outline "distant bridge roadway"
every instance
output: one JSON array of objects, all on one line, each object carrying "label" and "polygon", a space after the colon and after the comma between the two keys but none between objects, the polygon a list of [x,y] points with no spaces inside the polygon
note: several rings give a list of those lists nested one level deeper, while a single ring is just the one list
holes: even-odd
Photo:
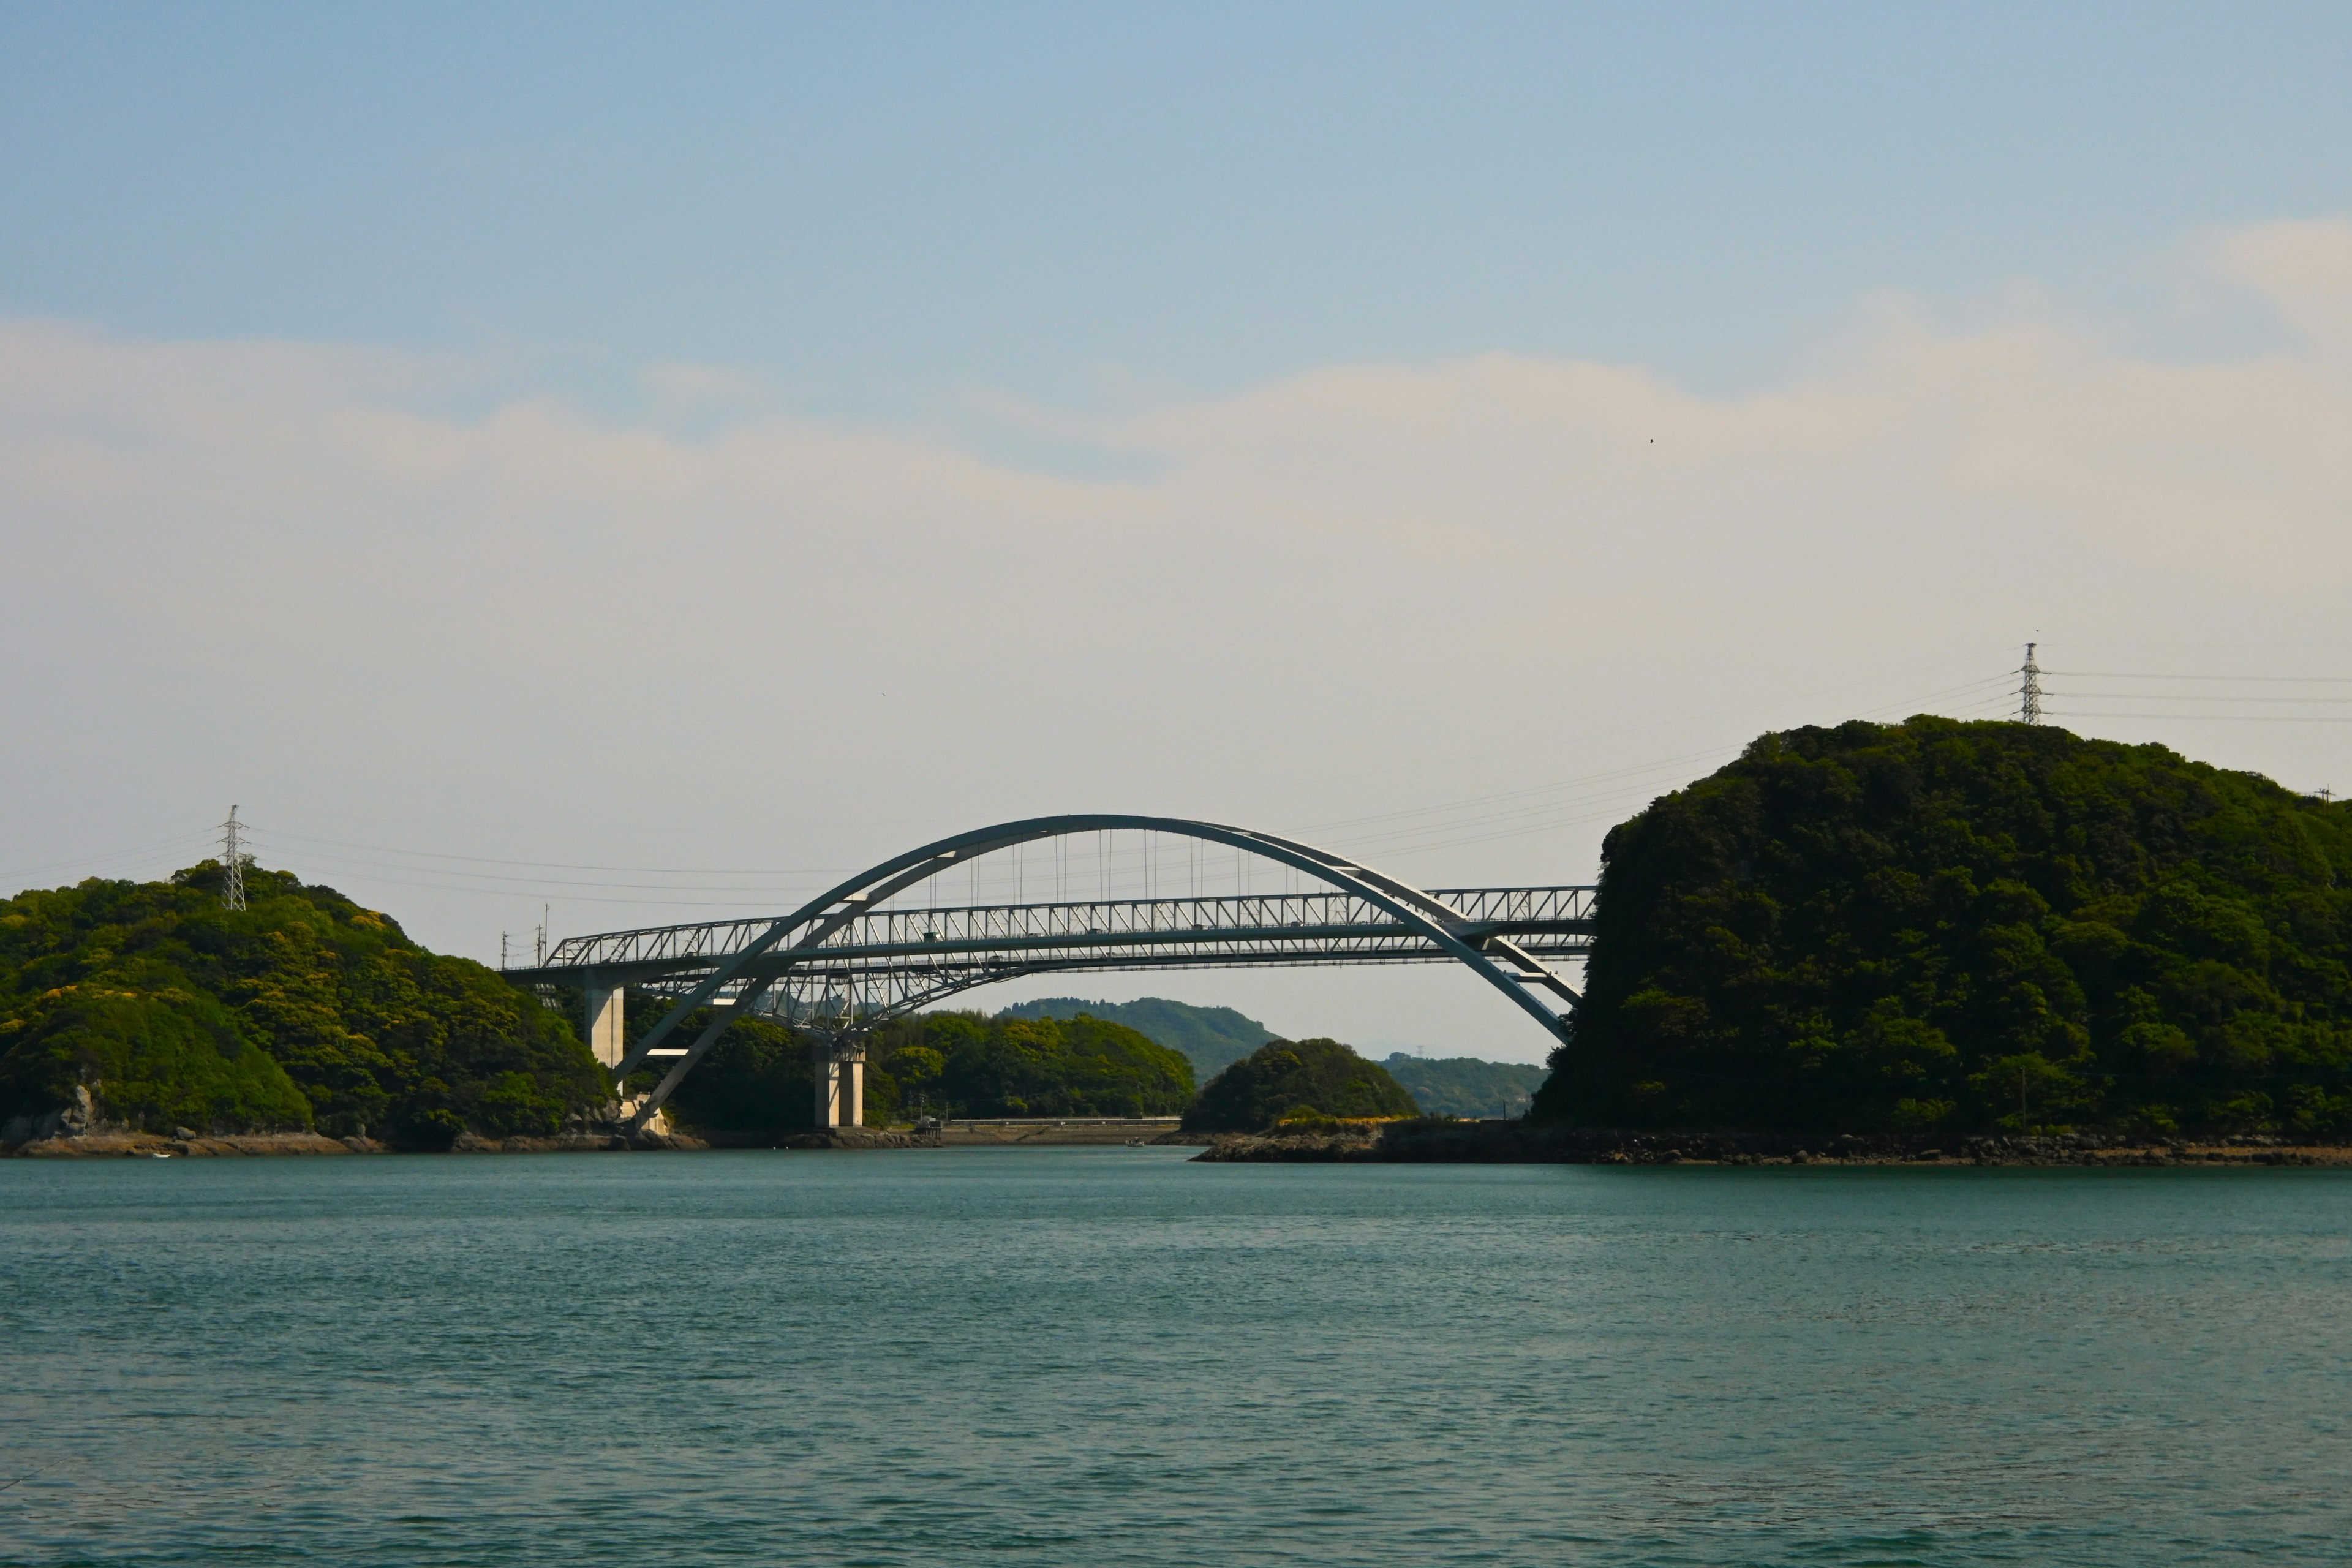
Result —
[{"label": "distant bridge roadway", "polygon": [[[790,1023],[818,1040],[817,1114],[822,1126],[862,1121],[864,1036],[879,1024],[980,985],[1041,973],[1223,967],[1459,963],[1496,986],[1556,1037],[1563,1035],[1579,995],[1543,961],[1584,954],[1592,931],[1593,889],[1588,885],[1422,889],[1339,856],[1261,833],[1209,823],[1133,816],[1066,816],[1005,823],[926,845],[864,872],[786,915],[607,932],[562,940],[541,963],[507,973],[551,999],[579,994],[591,1048],[621,1079],[656,1061],[668,1068],[656,1088],[629,1106],[637,1125],[653,1115],[736,1018],[750,1013]],[[1295,892],[934,905],[943,877],[984,855],[1042,840],[1119,832],[1163,835],[1216,845],[1297,871],[1318,888]],[[671,1003],[660,1021],[625,1047],[621,1001],[630,987]],[[705,1007],[716,1015],[688,1039],[679,1028]]]}]

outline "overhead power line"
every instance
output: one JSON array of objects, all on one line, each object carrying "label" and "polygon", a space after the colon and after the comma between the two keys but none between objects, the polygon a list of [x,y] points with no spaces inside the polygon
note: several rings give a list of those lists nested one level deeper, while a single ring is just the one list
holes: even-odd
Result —
[{"label": "overhead power line", "polygon": [[217,844],[217,829],[198,833],[182,833],[162,840],[0,871],[0,881],[22,878],[31,878],[52,872],[78,870],[89,875],[100,867],[152,855],[169,849],[187,851]]},{"label": "overhead power line", "polygon": [[452,860],[472,864],[515,866],[530,868],[604,871],[641,874],[769,877],[850,875],[863,868],[803,868],[785,869],[751,869],[736,868],[666,868],[549,862],[461,855],[337,840],[303,834],[272,826],[268,830],[272,837],[336,847],[425,858]]},{"label": "overhead power line", "polygon": [[2068,691],[2056,694],[2068,700],[2120,700],[2189,703],[2257,703],[2273,705],[2340,705],[2352,703],[2352,693],[2336,697],[2280,697],[2224,694],[2213,695],[2116,691]]},{"label": "overhead power line", "polygon": [[[732,914],[764,909],[771,901],[814,891],[851,868],[686,868],[490,857],[335,838],[272,826],[263,822],[260,845],[279,844],[289,863],[314,862],[329,875],[350,874],[357,882],[503,898],[540,898],[551,888],[570,902],[666,907]],[[1621,817],[1628,801],[1685,784],[1693,772],[1739,753],[1745,741],[1532,784],[1314,825],[1304,831],[1386,856],[1415,856],[1462,846],[1529,838]],[[1959,717],[1990,710],[2013,700],[2013,671],[1982,677],[1864,712],[1860,717],[1940,710]],[[54,868],[76,868],[202,842],[195,835],[183,835],[52,865]],[[220,851],[240,868],[249,863],[256,838],[238,808],[234,848]],[[654,875],[713,880],[647,883],[614,879]],[[647,897],[674,891],[702,896],[685,899]],[[2275,699],[2284,701],[2327,701],[2324,699]]]},{"label": "overhead power line", "polygon": [[2042,674],[2060,679],[2138,679],[2188,682],[2214,682],[2293,684],[2326,684],[2352,685],[2352,677],[2336,678],[2333,677],[2182,674],[2100,671],[2043,670]]},{"label": "overhead power line", "polygon": [[[614,897],[586,893],[572,893],[564,896],[566,904],[591,903],[677,908],[756,914],[772,909],[772,900],[761,897],[762,889],[744,889],[740,897],[730,899],[681,900],[638,897]],[[404,887],[437,891],[467,893],[480,896],[530,899],[539,896],[529,889],[485,888],[372,873],[365,878],[367,884]]]},{"label": "overhead power line", "polygon": [[[363,868],[402,871],[471,882],[500,883],[538,888],[596,888],[660,891],[760,892],[767,889],[761,888],[734,889],[691,884],[660,883],[656,884],[535,877],[511,873],[483,872],[375,860],[341,854],[312,850],[306,852],[310,859]],[[784,879],[772,877],[770,887]]]},{"label": "overhead power line", "polygon": [[2195,723],[2218,721],[2279,724],[2287,723],[2352,723],[2352,714],[2343,715],[2203,714],[2175,712],[2120,712],[2058,710],[2053,716],[2072,720],[2093,719],[2120,719]]}]

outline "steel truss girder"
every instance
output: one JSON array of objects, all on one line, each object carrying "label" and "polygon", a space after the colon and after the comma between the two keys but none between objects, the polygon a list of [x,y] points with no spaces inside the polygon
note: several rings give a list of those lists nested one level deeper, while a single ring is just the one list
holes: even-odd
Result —
[{"label": "steel truss girder", "polygon": [[[674,1005],[613,1070],[624,1081],[698,1008],[721,1007],[636,1112],[640,1123],[662,1104],[733,1018],[745,1010],[793,1012],[794,993],[820,976],[842,1000],[841,1023],[859,1030],[951,993],[1015,974],[1066,970],[1210,965],[1458,961],[1560,1037],[1568,1016],[1537,998],[1539,990],[1572,1009],[1580,998],[1537,956],[1577,951],[1560,941],[1590,932],[1591,889],[1466,889],[1444,897],[1305,844],[1223,825],[1118,814],[1031,818],[957,835],[887,860],[778,919],[711,922],[568,939],[540,967],[510,973],[520,984],[635,984],[674,996]],[[1293,868],[1328,885],[1328,894],[970,907],[950,911],[878,908],[899,892],[988,853],[1039,839],[1110,831],[1155,832],[1222,845]],[[877,1016],[861,1009],[852,985],[864,977],[891,992]],[[1267,918],[1267,908],[1318,901],[1314,924]],[[942,978],[940,959],[971,961],[982,977]],[[942,938],[941,915],[961,914],[982,928]],[[1236,921],[1174,924],[1178,917],[1227,914]],[[1084,932],[1066,928],[1077,910],[1101,921]],[[929,920],[918,942],[891,928]],[[761,1003],[781,981],[785,994],[770,1008]],[[984,929],[991,917],[1003,919],[1003,931]]]},{"label": "steel truss girder", "polygon": [[[1343,929],[1349,935],[1420,942],[1371,903],[1346,892],[1318,892],[1021,902],[939,908],[871,910],[858,913],[822,944],[828,955],[855,956],[890,949],[910,953],[991,949],[1037,937],[1089,938],[1100,945],[1174,941],[1187,935],[1224,943],[1255,938],[1297,939]],[[551,975],[592,970],[623,983],[647,981],[672,973],[709,968],[742,950],[774,923],[772,917],[610,932],[563,940],[543,965]],[[1433,889],[1430,895],[1464,913],[1464,936],[1585,935],[1591,929],[1592,888],[1574,887]]]}]

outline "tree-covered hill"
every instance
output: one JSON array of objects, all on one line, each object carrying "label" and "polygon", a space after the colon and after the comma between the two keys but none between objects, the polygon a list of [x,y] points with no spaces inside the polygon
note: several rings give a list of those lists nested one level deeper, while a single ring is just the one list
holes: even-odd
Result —
[{"label": "tree-covered hill", "polygon": [[1608,836],[1585,1002],[1535,1104],[1536,1117],[1593,1125],[1958,1131],[2068,1126],[2164,1133],[2267,1130],[2342,1139],[2352,1130],[2352,806],[2299,796],[2263,778],[2191,763],[2162,747],[2084,740],[2054,728],[1916,718],[1898,727],[1859,722],[1762,736],[1735,763],[1654,805]]},{"label": "tree-covered hill", "polygon": [[1195,1005],[1158,997],[1144,997],[1124,1004],[1062,997],[1035,1000],[1009,1006],[996,1016],[1010,1018],[1071,1018],[1084,1014],[1134,1029],[1158,1044],[1181,1052],[1191,1062],[1196,1079],[1203,1081],[1275,1037],[1271,1030],[1229,1007]]},{"label": "tree-covered hill", "polygon": [[963,1012],[936,1012],[908,1018],[877,1031],[873,1049],[896,1079],[907,1105],[971,1116],[1160,1116],[1180,1114],[1193,1097],[1195,1079],[1182,1054],[1155,1043],[1132,1027],[1082,1014],[1071,1019],[992,1017]]},{"label": "tree-covered hill", "polygon": [[219,867],[207,862],[161,884],[91,879],[71,888],[25,892],[0,903],[0,1123],[24,1129],[88,1096],[99,1120],[166,1133],[180,1124],[205,1132],[310,1128],[334,1135],[362,1133],[409,1147],[445,1147],[466,1129],[491,1136],[546,1132],[610,1098],[609,1084],[569,1023],[475,962],[426,952],[388,918],[283,872],[248,869],[245,910],[222,907]]},{"label": "tree-covered hill", "polygon": [[1381,1066],[1368,1060],[1344,1044],[1326,1038],[1297,1041],[1274,1040],[1230,1067],[1204,1086],[1196,1103],[1185,1114],[1183,1126],[1192,1131],[1258,1131],[1288,1117],[1309,1114],[1331,1118],[1410,1117],[1419,1112],[1413,1099]]},{"label": "tree-covered hill", "polygon": [[[1265,1026],[1230,1007],[1196,1005],[1153,996],[1123,1004],[1056,997],[1018,1004],[1000,1011],[998,1017],[1067,1018],[1085,1014],[1130,1026],[1157,1043],[1181,1051],[1192,1063],[1196,1079],[1203,1083],[1276,1037]],[[1423,1058],[1399,1052],[1389,1056],[1383,1066],[1427,1114],[1505,1118],[1521,1116],[1547,1075],[1543,1067],[1467,1058]]]},{"label": "tree-covered hill", "polygon": [[[866,1115],[870,1125],[923,1114],[978,1117],[1136,1117],[1178,1115],[1193,1098],[1193,1078],[1184,1057],[1121,1025],[1085,1015],[1066,1019],[984,1016],[975,1012],[933,1012],[898,1020],[876,1029],[866,1039]],[[808,1129],[814,1123],[814,1076],[808,1038],[766,1019],[744,1019],[731,1025],[667,1102],[672,1120],[684,1130],[701,1134]],[[631,999],[631,1030],[648,1026],[659,1007]],[[656,1075],[649,1073],[631,1087],[650,1087]]]},{"label": "tree-covered hill", "polygon": [[1502,1119],[1518,1117],[1527,1111],[1534,1093],[1546,1079],[1546,1069],[1532,1065],[1490,1061],[1469,1058],[1429,1058],[1399,1052],[1391,1054],[1382,1065],[1427,1115]]}]

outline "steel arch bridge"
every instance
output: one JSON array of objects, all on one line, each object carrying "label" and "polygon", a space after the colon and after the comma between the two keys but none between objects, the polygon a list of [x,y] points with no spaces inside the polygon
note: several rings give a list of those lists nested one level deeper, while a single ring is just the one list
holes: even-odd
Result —
[{"label": "steel arch bridge", "polygon": [[[1223,825],[1139,815],[1046,816],[997,825],[937,841],[878,864],[785,915],[607,932],[562,940],[540,964],[506,973],[554,1004],[568,991],[581,994],[590,1047],[620,1081],[656,1060],[668,1066],[657,1087],[628,1108],[634,1126],[649,1120],[735,1019],[751,1013],[791,1024],[817,1038],[819,1124],[855,1124],[862,1120],[863,1036],[880,1024],[973,987],[1038,973],[1223,967],[1460,963],[1497,988],[1555,1037],[1565,1037],[1579,996],[1543,960],[1584,954],[1591,933],[1594,888],[1578,885],[1425,890],[1344,858],[1296,841]],[[891,905],[897,896],[992,853],[1036,841],[1133,831],[1198,840],[1288,867],[1324,885],[1318,891],[921,907]],[[667,1012],[633,1045],[623,1046],[622,997],[630,987],[669,1001]],[[681,1026],[706,1007],[716,1015],[682,1045]]]}]

